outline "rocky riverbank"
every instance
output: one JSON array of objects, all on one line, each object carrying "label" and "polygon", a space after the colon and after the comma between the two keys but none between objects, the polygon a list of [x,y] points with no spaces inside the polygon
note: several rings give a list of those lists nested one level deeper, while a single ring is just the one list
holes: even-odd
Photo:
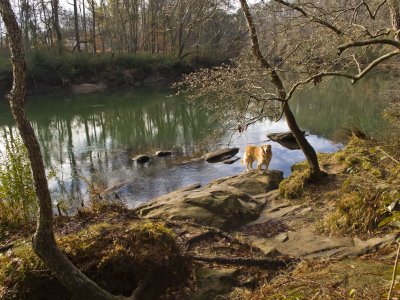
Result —
[{"label": "rocky riverbank", "polygon": [[[133,210],[96,204],[89,210],[83,210],[75,217],[59,218],[55,225],[60,246],[72,261],[93,279],[101,283],[103,287],[113,293],[127,295],[136,287],[144,275],[157,280],[157,287],[148,287],[143,291],[148,299],[279,299],[379,299],[386,293],[396,251],[396,243],[399,233],[393,230],[376,230],[367,234],[333,234],[327,231],[326,222],[331,221],[337,209],[339,199],[346,196],[343,186],[354,175],[348,172],[347,163],[360,164],[364,158],[357,152],[357,162],[349,153],[355,145],[352,141],[348,147],[339,153],[320,156],[322,166],[328,175],[323,181],[313,185],[302,183],[302,189],[298,187],[303,170],[300,164],[295,167],[293,175],[283,181],[282,172],[272,170],[261,175],[254,171],[216,180],[205,186],[194,185],[160,197]],[[5,299],[17,298],[28,299],[34,295],[43,299],[69,299],[72,295],[61,286],[33,254],[29,246],[29,235],[14,237],[10,234],[8,239],[3,239],[0,255],[0,295]],[[369,142],[356,141],[357,149],[370,147]],[[392,296],[399,296],[398,284]],[[288,188],[296,188],[296,193],[288,193]],[[50,280],[55,288],[48,288]],[[371,152],[362,152],[364,156]]]}]

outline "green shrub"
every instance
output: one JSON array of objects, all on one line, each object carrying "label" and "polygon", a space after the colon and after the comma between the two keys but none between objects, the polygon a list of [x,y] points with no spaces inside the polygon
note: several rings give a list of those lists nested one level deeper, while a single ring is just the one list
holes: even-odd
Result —
[{"label": "green shrub", "polygon": [[172,72],[177,72],[181,73],[188,70],[188,66],[186,62],[179,62],[167,56],[163,56],[151,54],[116,53],[101,53],[97,54],[85,53],[70,53],[60,56],[48,51],[32,51],[27,57],[27,63],[29,79],[36,83],[61,84],[65,82],[78,82],[95,80],[99,80],[112,75],[113,72],[119,72],[128,69],[134,69],[136,77],[143,78],[154,72],[160,72],[164,74],[169,74]]},{"label": "green shrub", "polygon": [[20,137],[15,134],[10,134],[6,133],[3,137],[1,145],[0,164],[0,222],[10,224],[21,224],[30,221],[35,215],[37,207],[36,197],[33,179],[30,164],[28,157],[27,151]]}]

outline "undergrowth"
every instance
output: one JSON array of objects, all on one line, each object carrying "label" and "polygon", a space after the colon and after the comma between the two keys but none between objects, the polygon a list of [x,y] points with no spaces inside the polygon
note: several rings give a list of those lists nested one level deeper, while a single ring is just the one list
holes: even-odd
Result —
[{"label": "undergrowth", "polygon": [[335,203],[335,210],[323,222],[323,230],[329,233],[354,234],[370,234],[385,225],[397,225],[400,214],[398,210],[398,202],[400,198],[400,166],[387,155],[375,141],[361,139],[353,136],[346,147],[341,151],[333,156],[346,166],[346,175],[337,199]]},{"label": "undergrowth", "polygon": [[[162,223],[145,221],[125,224],[96,223],[74,234],[62,236],[57,239],[60,247],[74,264],[92,279],[105,289],[113,294],[129,296],[142,279],[149,277],[157,284],[146,290],[145,295],[150,299],[156,299],[182,297],[182,285],[187,284],[191,273],[191,262],[183,256],[175,240],[175,234]],[[0,255],[0,299],[70,299],[74,297],[55,279],[53,275],[33,252],[30,243],[22,241],[15,244],[13,249]]]},{"label": "undergrowth", "polygon": [[0,223],[12,226],[18,226],[25,224],[33,219],[36,213],[37,205],[33,177],[27,151],[20,137],[16,134],[4,133],[0,147],[0,172]]},{"label": "undergrowth", "polygon": [[[305,300],[309,299],[328,300],[345,300],[356,299],[369,300],[382,299],[385,294],[385,288],[387,283],[390,278],[390,269],[387,264],[376,261],[364,261],[360,259],[348,260],[341,261],[330,261],[318,262],[304,261],[297,266],[292,272],[283,274],[274,278],[271,282],[267,282],[254,291],[243,289],[236,289],[230,294],[230,299],[235,300]],[[378,275],[381,280],[376,280]]]},{"label": "undergrowth", "polygon": [[151,74],[158,72],[165,75],[173,73],[181,74],[188,71],[189,62],[177,61],[167,56],[144,54],[121,53],[117,54],[111,53],[101,53],[97,54],[81,53],[58,55],[51,52],[41,51],[37,51],[28,54],[27,58],[28,78],[35,83],[58,84],[67,84],[75,82],[98,80],[107,80],[114,77],[123,75],[120,71],[134,69],[133,76],[140,80]]}]

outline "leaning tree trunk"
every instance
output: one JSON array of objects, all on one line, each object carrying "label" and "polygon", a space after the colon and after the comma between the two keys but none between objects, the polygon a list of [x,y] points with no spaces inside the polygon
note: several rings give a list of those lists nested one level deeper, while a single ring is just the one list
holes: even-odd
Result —
[{"label": "leaning tree trunk", "polygon": [[310,180],[318,180],[323,174],[320,169],[318,160],[317,155],[314,149],[307,140],[299,127],[293,114],[289,106],[289,102],[285,102],[283,109],[284,116],[288,126],[304,154],[308,162],[310,170]]},{"label": "leaning tree trunk", "polygon": [[101,288],[94,282],[87,277],[69,261],[56,244],[53,231],[53,215],[52,204],[50,195],[42,157],[38,142],[32,127],[26,115],[24,107],[26,88],[26,68],[21,40],[21,31],[17,23],[14,12],[12,10],[9,0],[0,0],[0,13],[6,28],[11,57],[13,73],[13,84],[12,89],[8,96],[10,107],[20,133],[28,152],[35,184],[36,193],[39,204],[39,211],[36,231],[33,238],[33,248],[35,252],[52,271],[62,284],[81,299],[100,299],[104,300],[125,299],[127,298],[112,295]]},{"label": "leaning tree trunk", "polygon": [[262,68],[266,69],[269,76],[276,89],[278,98],[283,104],[283,112],[288,126],[304,154],[308,162],[310,170],[310,179],[315,180],[321,177],[323,173],[320,169],[317,156],[315,151],[302,133],[291,110],[287,99],[286,98],[286,92],[279,74],[273,68],[262,54],[260,48],[258,38],[253,20],[246,0],[240,0],[241,6],[248,25],[252,48],[253,55],[260,64]]}]

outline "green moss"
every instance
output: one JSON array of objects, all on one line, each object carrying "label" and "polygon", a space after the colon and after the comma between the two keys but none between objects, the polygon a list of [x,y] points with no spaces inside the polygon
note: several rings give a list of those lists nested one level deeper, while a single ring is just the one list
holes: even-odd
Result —
[{"label": "green moss", "polygon": [[345,165],[346,177],[338,194],[334,212],[329,214],[319,225],[320,229],[328,233],[362,234],[372,232],[378,228],[378,224],[387,219],[387,224],[394,223],[387,217],[392,214],[385,208],[390,204],[397,200],[396,186],[399,182],[398,174],[400,170],[400,166],[393,162],[388,161],[383,152],[378,150],[378,146],[375,141],[361,139],[354,136],[349,140],[348,145],[341,151],[333,156],[336,161],[340,161]]},{"label": "green moss", "polygon": [[[285,197],[291,199],[295,199],[299,198],[303,196],[310,178],[309,166],[307,161],[305,161],[294,164],[291,169],[292,173],[280,183],[279,188],[280,194]],[[320,164],[321,164],[328,160],[332,157],[332,154],[326,153],[319,153],[317,154]]]},{"label": "green moss", "polygon": [[279,184],[279,188],[280,194],[287,198],[294,199],[301,197],[303,195],[305,186],[309,178],[310,173],[307,167],[300,169],[300,165],[304,163],[300,163],[295,165],[295,169],[290,176],[285,179]]}]

